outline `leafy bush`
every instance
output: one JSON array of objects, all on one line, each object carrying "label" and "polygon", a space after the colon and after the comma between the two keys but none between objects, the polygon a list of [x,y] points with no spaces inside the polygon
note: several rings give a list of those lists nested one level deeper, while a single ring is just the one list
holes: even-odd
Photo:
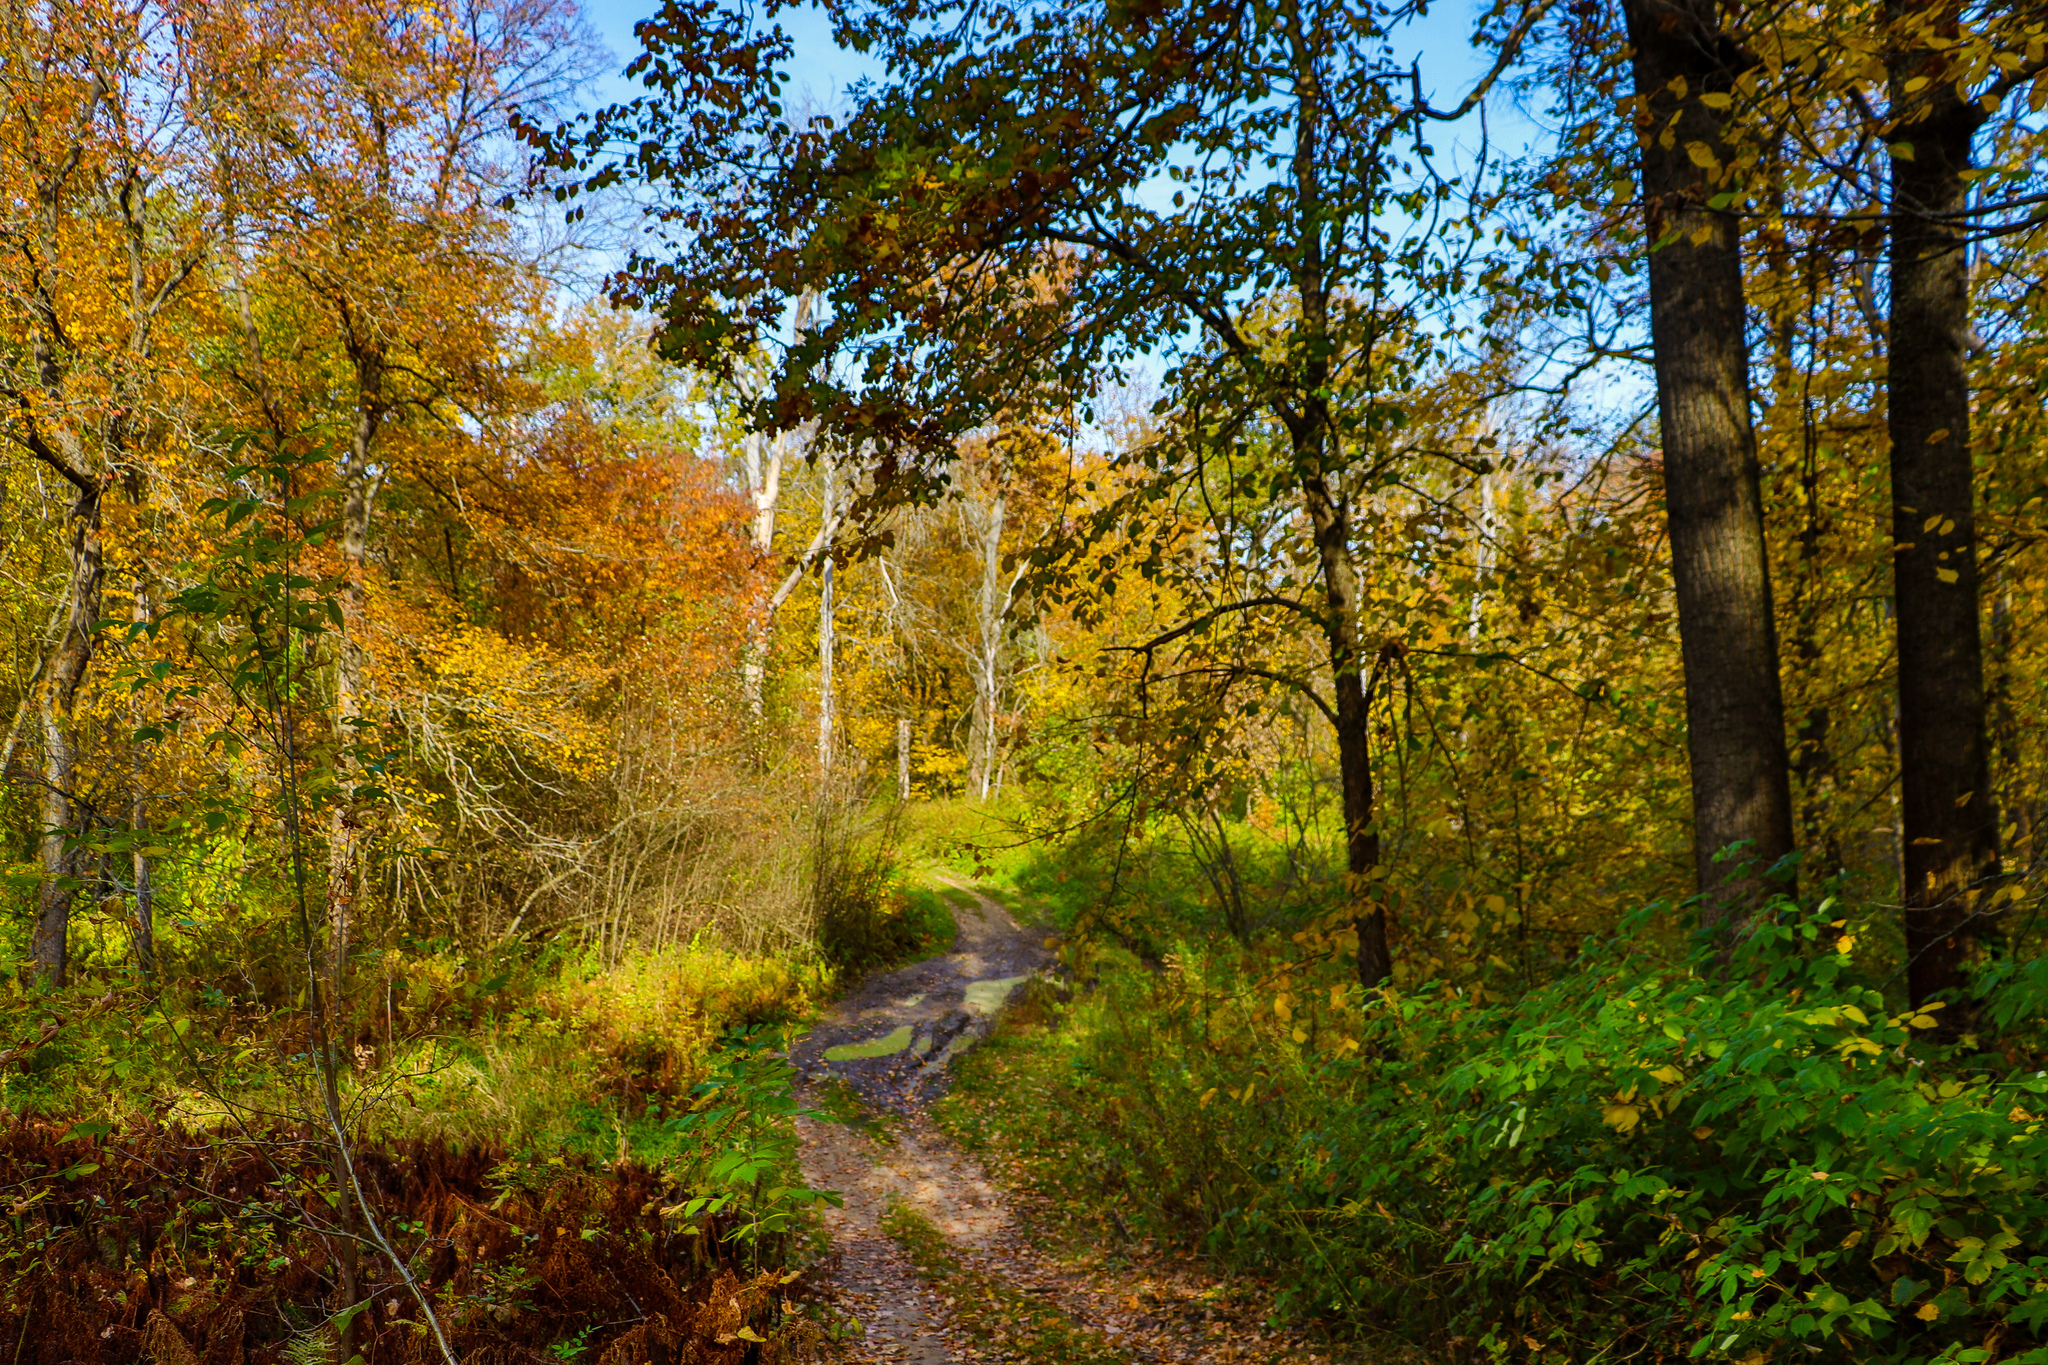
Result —
[{"label": "leafy bush", "polygon": [[1756,1362],[1793,1347],[1802,1359],[1868,1362],[2048,1361],[2047,1076],[1935,1043],[1929,1014],[1895,1014],[1855,966],[1856,928],[1830,905],[1762,924],[1727,967],[1705,949],[1674,965],[1641,952],[1635,924],[1583,955],[1573,972],[1511,1003],[1480,1004],[1457,990],[1419,990],[1367,1008],[1329,960],[1269,952],[1176,956],[1159,975],[1096,962],[1102,985],[1061,1012],[1056,1029],[1014,1028],[975,1060],[950,1117],[963,1131],[1014,1149],[1041,1181],[1094,1200],[1117,1222],[1201,1246],[1236,1267],[1284,1275],[1292,1308],[1359,1331],[1405,1335],[1438,1358],[1508,1359],[1676,1354]]}]

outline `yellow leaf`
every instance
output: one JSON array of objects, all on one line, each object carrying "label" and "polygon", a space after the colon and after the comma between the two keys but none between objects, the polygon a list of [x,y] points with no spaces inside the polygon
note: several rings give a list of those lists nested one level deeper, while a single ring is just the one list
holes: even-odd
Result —
[{"label": "yellow leaf", "polygon": [[1292,1041],[1298,1044],[1306,1043],[1309,1035],[1303,1030],[1297,1027],[1292,1031],[1291,1035]]},{"label": "yellow leaf", "polygon": [[1290,1020],[1292,1015],[1291,1006],[1287,996],[1283,994],[1277,997],[1274,1003],[1274,1011],[1277,1017],[1284,1022]]},{"label": "yellow leaf", "polygon": [[1712,149],[1704,142],[1694,141],[1686,144],[1687,155],[1694,165],[1709,171],[1720,172],[1721,164]]},{"label": "yellow leaf", "polygon": [[1898,160],[1909,161],[1914,160],[1914,153],[1913,144],[1909,142],[1892,143],[1888,149],[1892,157]]},{"label": "yellow leaf", "polygon": [[1904,85],[1904,91],[1909,94],[1916,93],[1930,84],[1930,78],[1923,76],[1917,76],[1908,79]]},{"label": "yellow leaf", "polygon": [[1603,1123],[1623,1132],[1629,1131],[1639,1124],[1641,1112],[1638,1107],[1626,1104],[1611,1104],[1603,1107]]},{"label": "yellow leaf", "polygon": [[1217,1087],[1212,1087],[1201,1096],[1198,1103],[1198,1107],[1206,1108],[1211,1102],[1218,1092]]},{"label": "yellow leaf", "polygon": [[1945,584],[1952,584],[1957,582],[1959,578],[1958,571],[1945,567],[1937,567],[1936,571],[1938,580]]},{"label": "yellow leaf", "polygon": [[735,1334],[739,1339],[759,1343],[765,1342],[766,1339],[759,1335],[746,1325],[742,1325]]},{"label": "yellow leaf", "polygon": [[1707,92],[1700,97],[1700,102],[1707,107],[1718,110],[1728,109],[1732,104],[1732,99],[1728,94],[1720,92]]},{"label": "yellow leaf", "polygon": [[1909,1027],[1919,1029],[1927,1029],[1936,1027],[1938,1020],[1931,1015],[1923,1013],[1914,1016],[1906,1021]]},{"label": "yellow leaf", "polygon": [[1688,93],[1689,87],[1687,80],[1684,75],[1673,77],[1667,84],[1667,89],[1675,96],[1680,99],[1684,99]]},{"label": "yellow leaf", "polygon": [[1925,1321],[1935,1321],[1939,1316],[1939,1310],[1936,1304],[1931,1301],[1921,1305],[1916,1311],[1916,1318]]},{"label": "yellow leaf", "polygon": [[1649,1075],[1667,1085],[1676,1084],[1683,1080],[1683,1073],[1678,1067],[1667,1065],[1651,1071]]},{"label": "yellow leaf", "polygon": [[1837,938],[1836,950],[1840,954],[1847,955],[1854,951],[1856,944],[1856,938],[1852,935],[1842,935]]},{"label": "yellow leaf", "polygon": [[1711,225],[1705,225],[1694,231],[1689,238],[1690,243],[1695,246],[1703,246],[1713,237],[1713,229]]},{"label": "yellow leaf", "polygon": [[1845,1005],[1840,1008],[1843,1015],[1860,1025],[1868,1025],[1869,1021],[1867,1017],[1860,1008],[1852,1005]]}]

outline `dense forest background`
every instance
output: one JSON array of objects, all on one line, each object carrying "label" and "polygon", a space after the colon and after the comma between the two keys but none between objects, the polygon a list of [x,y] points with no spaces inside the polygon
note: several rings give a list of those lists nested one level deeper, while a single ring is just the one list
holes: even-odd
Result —
[{"label": "dense forest background", "polygon": [[797,1151],[786,1038],[859,976],[951,942],[933,868],[977,877],[1058,937],[1062,972],[967,1065],[945,1120],[1095,1235],[1152,1239],[1281,1286],[1280,1309],[1367,1358],[2048,1361],[2042,815],[2048,809],[2042,177],[2048,10],[1933,0],[1509,2],[1473,9],[1452,90],[1417,43],[1425,9],[1341,1],[829,6],[837,40],[876,72],[819,109],[797,106],[775,9],[672,0],[639,27],[621,103],[586,96],[616,66],[571,0],[77,1],[0,10],[0,770],[6,865],[0,931],[0,1336],[23,1362],[771,1359],[839,1350]]}]

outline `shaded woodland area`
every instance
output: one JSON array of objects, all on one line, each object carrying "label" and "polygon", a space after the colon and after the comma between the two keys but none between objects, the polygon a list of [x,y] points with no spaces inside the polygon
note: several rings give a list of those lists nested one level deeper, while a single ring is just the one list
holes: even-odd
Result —
[{"label": "shaded woodland area", "polygon": [[[1503,0],[1455,15],[1470,47],[1443,52],[1444,13],[1346,0],[826,5],[837,43],[875,73],[817,108],[790,89],[795,51],[773,8],[668,0],[614,58],[572,0],[7,4],[0,40],[0,568],[6,913],[0,919],[0,1340],[37,1365],[861,1359],[799,1152],[790,1040],[860,979],[952,944],[939,875],[970,877],[1057,939],[1061,963],[960,1066],[936,1122],[1037,1201],[1043,1239],[1185,1253],[1346,1360],[2048,1362],[2044,579],[2048,11],[2030,4]],[[962,1275],[939,1231],[903,1232],[912,1259]],[[624,61],[626,98],[589,96]]]}]

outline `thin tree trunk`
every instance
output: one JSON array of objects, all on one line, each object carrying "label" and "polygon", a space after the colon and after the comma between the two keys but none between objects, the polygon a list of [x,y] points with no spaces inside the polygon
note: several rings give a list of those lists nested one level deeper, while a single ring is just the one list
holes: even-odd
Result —
[{"label": "thin tree trunk", "polygon": [[[818,760],[821,773],[830,773],[833,759],[835,715],[834,656],[836,629],[834,590],[835,559],[828,545],[822,559],[820,582],[821,594],[818,624],[819,681]],[[821,525],[829,527],[833,525],[836,494],[836,466],[829,454],[821,459],[823,482]]]},{"label": "thin tree trunk", "polygon": [[[1967,259],[1960,215],[1967,209],[1972,140],[1982,112],[1956,98],[1954,77],[1942,55],[1917,46],[1891,60],[1892,109],[1902,120],[1892,133],[1888,414],[1891,453],[1902,818],[1902,867],[1908,991],[1914,1005],[1946,1000],[1960,1027],[1975,899],[1999,869],[1997,814],[1990,787],[1975,534],[1967,345],[1970,329]],[[1898,6],[1894,19],[1925,22],[1919,6]],[[1914,77],[1932,78],[1912,95],[1905,88]]]},{"label": "thin tree trunk", "polygon": [[1731,88],[1738,60],[1718,27],[1713,0],[1629,0],[1626,6],[1643,138],[1641,172],[1649,241],[1650,320],[1656,370],[1667,506],[1685,681],[1693,801],[1695,866],[1709,924],[1745,917],[1770,887],[1756,874],[1794,849],[1785,724],[1750,392],[1738,218],[1708,205],[1721,186],[1693,160],[1696,152],[1727,161],[1721,116],[1700,97]]},{"label": "thin tree trunk", "polygon": [[911,762],[912,726],[909,717],[898,717],[896,733],[898,794],[900,802],[907,803],[911,795]]},{"label": "thin tree trunk", "polygon": [[1001,542],[1006,519],[1005,466],[999,456],[989,469],[991,500],[979,524],[981,575],[977,596],[977,639],[973,672],[975,692],[971,739],[970,782],[980,802],[989,801],[998,761],[997,715],[1003,635],[1008,613],[1008,594],[1002,581]]},{"label": "thin tree trunk", "polygon": [[[1356,967],[1360,983],[1371,990],[1391,982],[1393,971],[1385,905],[1372,886],[1380,858],[1371,749],[1369,680],[1359,641],[1360,579],[1354,546],[1350,498],[1331,448],[1333,436],[1326,394],[1330,381],[1329,276],[1324,244],[1327,209],[1320,195],[1324,105],[1316,54],[1326,50],[1322,34],[1303,31],[1299,10],[1287,15],[1298,88],[1291,171],[1296,198],[1298,254],[1294,278],[1301,316],[1296,342],[1303,356],[1292,399],[1278,414],[1286,425],[1315,542],[1324,590],[1324,633],[1332,672],[1346,851],[1346,892],[1358,941]],[[1377,358],[1376,332],[1365,347],[1368,374]]]},{"label": "thin tree trunk", "polygon": [[[153,913],[154,892],[153,861],[143,846],[149,829],[147,786],[149,779],[144,752],[139,746],[130,763],[130,830],[135,843],[132,853],[133,897],[133,926],[138,967],[145,979],[154,979],[156,968]],[[148,583],[139,580],[135,583],[131,617],[138,626],[146,626],[153,614]]]},{"label": "thin tree trunk", "polygon": [[351,790],[360,772],[356,756],[362,721],[362,682],[359,649],[365,622],[366,594],[363,574],[370,523],[380,480],[373,465],[373,451],[383,414],[374,397],[381,389],[383,357],[366,353],[357,359],[363,402],[354,425],[345,480],[340,543],[344,578],[340,595],[342,626],[336,643],[333,720],[337,770],[343,790],[330,819],[325,911],[329,938],[329,997],[336,1027],[345,1033],[348,954],[353,933],[360,868],[361,812]]},{"label": "thin tree trunk", "polygon": [[77,858],[74,842],[80,815],[75,803],[76,749],[71,727],[75,698],[91,662],[102,606],[104,571],[101,526],[102,485],[96,484],[80,492],[70,511],[68,610],[64,634],[52,655],[36,704],[44,743],[43,786],[39,802],[42,827],[38,847],[42,875],[29,957],[36,974],[48,986],[62,986],[67,979],[69,958],[69,917],[76,894]]},{"label": "thin tree trunk", "polygon": [[[765,564],[773,554],[782,475],[793,445],[802,444],[798,433],[780,432],[771,442],[758,432],[748,434],[741,445],[748,491],[753,510],[749,528],[752,547]],[[765,685],[777,599],[767,598],[757,604],[749,622],[749,633],[742,660],[742,700],[747,722],[753,728],[752,743],[758,753],[765,716]],[[796,300],[793,318],[793,339],[799,341],[810,326],[817,299],[812,291],[803,291]],[[766,372],[757,372],[759,387],[748,397],[765,398],[767,386]]]},{"label": "thin tree trunk", "polygon": [[[772,445],[759,433],[750,433],[742,443],[749,496],[754,509],[749,525],[751,546],[763,564],[769,562],[773,551],[783,457],[783,442],[778,439]],[[763,600],[750,615],[742,663],[742,704],[756,748],[765,722],[765,683],[773,620],[773,605]]]}]

